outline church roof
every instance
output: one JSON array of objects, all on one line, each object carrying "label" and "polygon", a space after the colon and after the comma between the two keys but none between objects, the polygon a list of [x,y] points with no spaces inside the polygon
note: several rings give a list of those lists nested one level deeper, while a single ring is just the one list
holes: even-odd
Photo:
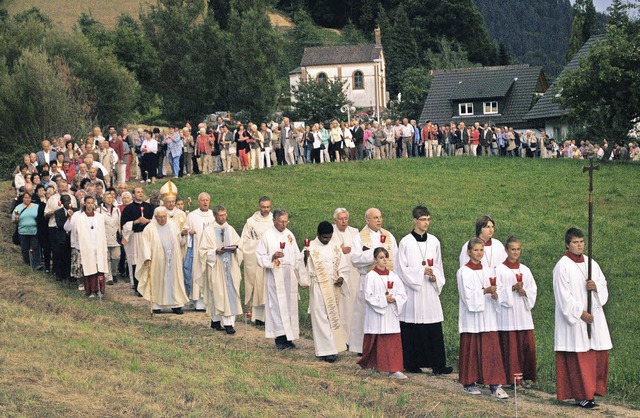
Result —
[{"label": "church roof", "polygon": [[314,66],[343,64],[362,63],[367,63],[374,62],[375,59],[379,59],[382,48],[373,44],[366,45],[352,45],[321,47],[311,47],[305,48],[300,65],[301,67]]}]

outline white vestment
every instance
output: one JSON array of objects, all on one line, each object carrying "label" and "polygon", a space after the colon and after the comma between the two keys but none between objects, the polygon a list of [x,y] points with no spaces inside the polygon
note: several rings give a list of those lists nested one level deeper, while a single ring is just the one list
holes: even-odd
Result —
[{"label": "white vestment", "polygon": [[324,356],[333,355],[346,350],[346,336],[341,317],[342,313],[340,303],[340,288],[334,285],[335,281],[340,277],[344,278],[349,272],[349,266],[339,246],[333,240],[324,246],[316,237],[309,245],[310,256],[307,265],[310,285],[309,292],[309,312],[311,316],[314,346],[316,356]]},{"label": "white vestment", "polygon": [[[389,270],[393,270],[393,262],[397,253],[397,244],[395,238],[387,231],[383,229],[373,232],[367,225],[353,238],[352,257],[352,263],[358,269],[360,276],[356,298],[351,322],[350,331],[348,339],[349,351],[358,353],[362,353],[364,334],[365,301],[364,294],[364,279],[369,270],[373,268],[374,264],[374,258],[373,253],[376,247],[384,247],[389,252],[390,260]],[[384,244],[381,241],[381,234],[387,237]],[[366,251],[362,248],[366,246]]]},{"label": "white vestment", "polygon": [[93,217],[86,216],[85,212],[75,212],[70,219],[70,230],[75,231],[78,241],[78,247],[80,251],[81,261],[84,276],[89,276],[97,273],[101,273],[105,274],[109,273],[108,252],[106,239],[105,224],[103,216],[99,213],[94,213]]},{"label": "white vestment", "polygon": [[[206,264],[205,278],[205,303],[213,321],[221,321],[222,317],[232,317],[242,313],[242,307],[240,297],[241,272],[240,267],[243,256],[240,246],[240,237],[232,226],[227,223],[221,225],[214,223],[213,227],[207,227],[203,235],[198,256]],[[218,255],[215,249],[221,249],[226,246],[238,246],[235,252],[224,252]],[[224,325],[233,325],[233,320],[229,319]]]},{"label": "white vestment", "polygon": [[187,253],[191,252],[193,257],[191,267],[192,279],[192,288],[190,294],[186,295],[193,301],[196,301],[196,309],[204,308],[204,275],[206,267],[206,263],[198,256],[200,245],[203,235],[204,230],[215,223],[215,219],[211,210],[203,211],[198,209],[189,213],[185,224],[185,228],[195,230],[195,234],[191,235],[187,235]]},{"label": "white vestment", "polygon": [[500,308],[500,304],[508,304],[508,296],[502,282],[496,279],[496,283],[498,299],[494,300],[490,293],[484,294],[484,288],[491,286],[490,282],[493,272],[489,267],[482,265],[482,270],[473,270],[465,265],[458,270],[457,275],[457,282],[459,294],[459,333],[477,333],[497,331],[497,316]]},{"label": "white vestment", "polygon": [[[393,334],[400,333],[400,329],[399,318],[405,305],[407,298],[404,285],[398,276],[393,272],[389,270],[389,275],[381,275],[373,269],[365,276],[363,289],[365,302],[365,311],[364,334]],[[395,297],[395,303],[387,303],[386,291]],[[393,283],[392,287],[389,286],[389,281]]]},{"label": "white vestment", "polygon": [[585,352],[592,350],[602,351],[612,349],[612,344],[603,308],[608,300],[608,291],[607,282],[603,273],[597,262],[592,260],[592,280],[596,283],[597,291],[591,292],[593,322],[591,326],[593,335],[588,339],[586,322],[580,318],[583,312],[587,310],[587,300],[586,279],[588,275],[588,257],[584,255],[584,262],[577,263],[564,255],[553,269],[553,287],[555,299],[555,318],[554,351]]},{"label": "white vestment", "polygon": [[[529,268],[520,263],[518,269],[512,269],[501,263],[496,270],[498,279],[502,282],[508,295],[508,306],[501,304],[498,316],[498,331],[510,331],[533,330],[534,326],[531,312],[535,304],[537,296],[537,285]],[[526,293],[526,296],[520,296],[518,292],[512,290],[512,286],[518,283],[516,274],[522,274],[523,289]]]},{"label": "white vestment", "polygon": [[162,307],[174,308],[181,307],[189,301],[185,291],[182,267],[182,255],[180,230],[175,223],[169,221],[163,226],[159,225],[155,219],[149,223],[141,234],[143,243],[138,249],[139,256],[135,276],[139,281],[138,290],[146,300],[152,301],[156,310]]},{"label": "white vestment", "polygon": [[[442,264],[440,242],[435,236],[428,234],[426,242],[418,242],[412,234],[408,234],[400,242],[395,263],[395,270],[405,286],[407,297],[407,302],[403,312],[400,317],[402,322],[417,324],[430,324],[443,322],[444,316],[439,296],[445,283],[445,278]],[[436,278],[436,282],[431,282],[424,272],[425,268],[429,267],[428,260],[432,260],[433,264],[431,268]]]},{"label": "white vestment", "polygon": [[175,209],[169,210],[167,208],[167,212],[168,220],[175,223],[178,227],[181,231],[185,225],[187,216],[185,212],[180,209],[176,207],[173,208]]},{"label": "white vestment", "polygon": [[[273,225],[272,228],[266,231],[260,241],[256,250],[257,261],[259,266],[265,268],[266,284],[266,306],[265,337],[270,338],[286,335],[287,340],[291,341],[299,338],[299,328],[298,305],[299,296],[297,287],[298,283],[303,286],[308,286],[308,280],[303,260],[304,256],[299,249],[293,233],[287,229],[280,233]],[[281,251],[286,255],[272,262],[272,255],[277,251]],[[284,242],[284,250],[279,246]]]},{"label": "white vestment", "polygon": [[[340,289],[340,299],[339,303],[340,309],[340,315],[343,328],[347,337],[349,336],[350,329],[360,278],[360,274],[352,262],[352,251],[348,254],[344,254],[346,260],[349,268],[348,274],[344,277],[344,282]],[[332,242],[347,247],[353,248],[353,238],[360,233],[356,228],[349,226],[344,231],[340,231],[336,225],[333,225],[333,231]]]},{"label": "white vestment", "polygon": [[255,311],[255,307],[261,307],[265,305],[265,273],[263,268],[258,265],[256,253],[256,249],[265,232],[273,226],[273,216],[270,212],[268,216],[263,217],[258,210],[247,220],[241,235],[241,246],[243,250],[244,262],[245,296],[245,303],[254,309],[254,320],[264,320],[264,318],[257,317],[259,313]]},{"label": "white vestment", "polygon": [[[505,247],[500,241],[494,238],[491,238],[491,246],[484,246],[484,256],[482,260],[482,265],[490,268],[492,273],[495,274],[495,268],[503,263],[507,258]],[[459,257],[460,267],[462,267],[470,260],[467,249],[468,241],[463,246]]]}]

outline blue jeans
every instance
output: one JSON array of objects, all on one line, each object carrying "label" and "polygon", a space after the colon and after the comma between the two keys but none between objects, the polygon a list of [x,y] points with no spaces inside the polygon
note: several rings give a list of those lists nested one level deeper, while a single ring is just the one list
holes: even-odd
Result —
[{"label": "blue jeans", "polygon": [[25,264],[30,265],[33,270],[37,269],[40,264],[40,249],[38,241],[38,237],[35,235],[19,235],[20,244],[22,257]]},{"label": "blue jeans", "polygon": [[178,176],[180,171],[180,158],[181,154],[176,156],[169,154],[169,160],[171,168],[172,168],[173,176]]}]

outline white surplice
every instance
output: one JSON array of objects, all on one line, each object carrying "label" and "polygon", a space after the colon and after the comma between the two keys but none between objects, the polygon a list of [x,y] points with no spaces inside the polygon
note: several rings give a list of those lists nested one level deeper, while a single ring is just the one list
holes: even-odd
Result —
[{"label": "white surplice", "polygon": [[[374,269],[365,276],[363,290],[365,302],[364,329],[364,334],[395,334],[400,333],[400,329],[399,318],[405,305],[407,298],[404,285],[398,276],[390,270],[389,275],[380,275]],[[386,291],[392,294],[395,299],[395,303],[387,303]],[[389,282],[393,282],[393,286],[389,289]]]},{"label": "white surplice", "polygon": [[[400,241],[395,264],[395,271],[404,283],[407,295],[407,303],[399,320],[407,323],[422,324],[429,324],[443,322],[444,316],[439,296],[445,283],[445,278],[442,264],[440,242],[435,236],[427,233],[427,242],[418,242],[412,234],[408,234]],[[431,282],[424,272],[426,265],[422,265],[423,260],[426,264],[429,259],[433,260],[432,270],[436,278],[436,282]]]},{"label": "white surplice", "polygon": [[246,222],[241,233],[241,245],[244,255],[245,303],[253,308],[254,314],[252,319],[264,321],[263,313],[265,302],[265,273],[263,268],[258,265],[256,253],[257,247],[265,232],[273,227],[273,217],[272,213],[265,217],[260,214],[260,211],[256,211]]},{"label": "white surplice", "polygon": [[206,268],[206,263],[198,256],[200,245],[203,235],[204,230],[215,223],[215,219],[211,210],[203,211],[196,209],[188,214],[185,224],[185,228],[194,230],[195,234],[191,235],[187,235],[187,253],[192,252],[193,256],[192,263],[192,291],[188,296],[192,301],[196,301],[196,309],[204,308],[204,275]]},{"label": "white surplice", "polygon": [[[510,331],[533,330],[534,326],[531,312],[535,304],[537,296],[537,285],[529,268],[522,264],[520,264],[518,269],[512,269],[501,263],[496,270],[497,276],[504,285],[508,295],[508,306],[501,304],[498,316],[498,331]],[[522,281],[526,296],[520,296],[519,293],[511,290],[513,285],[517,284],[517,279],[516,274],[522,274]]]},{"label": "white surplice", "polygon": [[[360,279],[360,274],[352,262],[352,251],[348,254],[344,254],[346,260],[349,268],[348,272],[344,277],[344,282],[340,289],[340,314],[343,327],[346,336],[348,337]],[[333,225],[333,231],[332,242],[336,243],[338,246],[343,245],[347,247],[353,248],[353,238],[360,233],[355,227],[347,226],[344,231],[340,231],[336,225]]]},{"label": "white surplice", "polygon": [[555,318],[554,351],[585,352],[592,350],[608,350],[613,348],[603,307],[608,302],[608,289],[605,277],[598,263],[592,260],[592,280],[596,283],[597,291],[591,292],[593,321],[592,326],[592,336],[588,339],[586,322],[580,319],[582,312],[587,310],[587,300],[586,279],[588,275],[588,257],[584,256],[584,263],[576,263],[565,255],[558,261],[553,271],[553,285],[555,300]]},{"label": "white surplice", "polygon": [[461,267],[457,273],[457,282],[459,294],[459,333],[477,333],[494,331],[498,331],[497,322],[497,316],[501,304],[508,304],[508,296],[502,282],[496,279],[498,299],[494,300],[490,294],[484,294],[484,288],[491,286],[490,282],[493,272],[489,267],[483,265],[481,270],[473,270],[466,266]]},{"label": "white surplice", "polygon": [[[287,229],[280,233],[273,225],[264,235],[257,246],[256,253],[258,265],[265,269],[266,284],[265,333],[266,338],[275,338],[284,334],[289,342],[299,338],[298,299],[299,301],[298,283],[303,286],[308,286],[308,279],[303,260],[304,256],[299,249],[293,233]],[[276,262],[272,260],[272,255],[278,251],[282,251],[285,255]],[[280,243],[284,243],[284,249],[280,249]]]}]

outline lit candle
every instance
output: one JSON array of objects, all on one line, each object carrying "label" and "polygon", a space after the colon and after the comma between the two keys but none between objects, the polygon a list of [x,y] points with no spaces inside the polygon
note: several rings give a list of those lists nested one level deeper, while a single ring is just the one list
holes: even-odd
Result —
[{"label": "lit candle", "polygon": [[522,282],[523,276],[523,274],[522,273],[518,273],[517,272],[516,277],[518,283]]},{"label": "lit candle", "polygon": [[285,248],[286,243],[284,242],[280,242],[279,245],[280,245],[280,249],[282,250],[286,249]]},{"label": "lit candle", "polygon": [[386,241],[386,237],[385,235],[381,235],[380,237],[380,241],[383,245]]},{"label": "lit candle", "polygon": [[489,278],[491,286],[496,286],[496,277],[491,277]]},{"label": "lit candle", "polygon": [[394,283],[393,281],[387,281],[387,289],[391,290],[392,288],[393,290]]},{"label": "lit candle", "polygon": [[310,240],[307,238],[305,238],[304,243],[305,247],[309,247],[310,243]]},{"label": "lit candle", "polygon": [[433,267],[434,263],[434,260],[432,259],[427,259],[427,262],[429,267]]}]

